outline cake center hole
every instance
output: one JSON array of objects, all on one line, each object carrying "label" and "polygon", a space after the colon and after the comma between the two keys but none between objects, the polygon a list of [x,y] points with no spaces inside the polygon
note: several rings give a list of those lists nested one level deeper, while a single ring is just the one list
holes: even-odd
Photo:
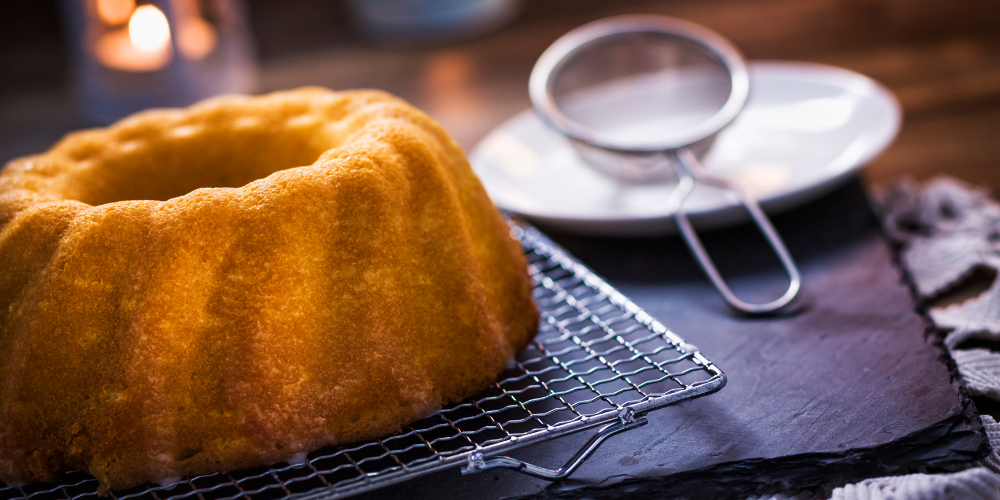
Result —
[{"label": "cake center hole", "polygon": [[152,140],[140,137],[110,146],[101,159],[92,166],[77,173],[81,180],[70,185],[82,186],[81,191],[73,194],[74,199],[93,205],[130,200],[165,200],[185,195],[199,188],[240,187],[278,171],[311,164],[325,151],[333,146],[320,131],[291,130],[260,123],[242,127],[180,126]]}]

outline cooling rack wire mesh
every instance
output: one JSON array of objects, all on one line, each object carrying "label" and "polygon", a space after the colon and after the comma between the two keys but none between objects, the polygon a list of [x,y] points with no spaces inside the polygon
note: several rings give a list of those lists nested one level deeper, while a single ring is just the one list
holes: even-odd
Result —
[{"label": "cooling rack wire mesh", "polygon": [[[276,464],[270,467],[192,477],[169,485],[140,487],[110,493],[116,500],[270,500],[292,497],[311,500],[341,498],[400,482],[428,473],[465,464],[474,451],[490,457],[533,442],[554,438],[617,420],[620,410],[631,407],[636,415],[719,390],[725,383],[725,375],[693,347],[664,327],[532,227],[511,222],[513,233],[521,242],[530,265],[535,298],[541,310],[541,328],[534,342],[519,354],[494,385],[483,392],[407,427],[394,436],[366,442],[325,448],[309,453],[304,464]],[[0,484],[0,500],[97,500],[97,481],[83,472],[70,472],[57,482],[16,487]]]}]

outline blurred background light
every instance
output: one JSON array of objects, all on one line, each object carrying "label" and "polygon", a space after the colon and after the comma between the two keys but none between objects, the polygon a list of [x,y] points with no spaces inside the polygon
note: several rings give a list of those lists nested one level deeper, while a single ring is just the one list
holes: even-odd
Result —
[{"label": "blurred background light", "polygon": [[[138,8],[151,5],[162,12],[170,27],[169,61],[164,67],[155,57],[127,63],[142,71],[126,71],[107,57],[90,56],[92,63],[121,74],[114,78],[139,82],[125,87],[118,81],[112,95],[126,101],[135,89],[152,88],[177,98],[145,101],[145,105],[183,105],[202,96],[223,92],[268,91],[316,84],[333,88],[380,88],[401,96],[440,120],[461,145],[468,150],[500,123],[528,107],[526,80],[538,55],[560,35],[581,24],[612,15],[648,13],[680,17],[707,26],[733,41],[750,60],[775,59],[821,62],[861,72],[887,85],[901,99],[906,119],[897,142],[866,169],[866,177],[878,184],[906,175],[923,178],[945,171],[967,180],[1000,187],[1000,32],[996,28],[1000,4],[994,0],[689,0],[512,0],[245,0],[241,2],[142,0],[10,0],[0,3],[0,161],[44,150],[67,131],[114,119],[86,112],[102,99],[89,97],[79,75],[83,35],[73,28],[71,10],[91,5],[94,36],[117,33],[118,43],[138,47],[123,30]],[[227,58],[245,61],[235,80],[207,69]],[[171,73],[175,79],[162,86],[143,82],[150,74]],[[176,93],[199,77],[201,92]],[[230,18],[243,27],[243,36],[232,37]],[[234,46],[245,48],[241,57],[227,56]],[[95,37],[86,46],[102,52]],[[446,26],[449,15],[458,25]]]}]

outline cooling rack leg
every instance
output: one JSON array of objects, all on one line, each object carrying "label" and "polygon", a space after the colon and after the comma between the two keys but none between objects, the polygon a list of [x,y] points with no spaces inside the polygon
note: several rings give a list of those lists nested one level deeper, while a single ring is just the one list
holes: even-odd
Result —
[{"label": "cooling rack leg", "polygon": [[553,470],[526,463],[506,456],[484,459],[482,452],[475,452],[470,456],[468,464],[460,470],[463,475],[471,474],[493,469],[508,469],[549,481],[558,481],[568,477],[606,440],[614,435],[647,424],[646,417],[634,418],[631,410],[625,410],[618,420],[601,428],[564,466],[557,470]]}]

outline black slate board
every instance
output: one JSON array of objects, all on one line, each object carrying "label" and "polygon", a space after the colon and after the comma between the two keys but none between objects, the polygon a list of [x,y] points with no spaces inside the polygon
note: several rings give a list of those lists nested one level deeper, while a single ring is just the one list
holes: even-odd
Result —
[{"label": "black slate board", "polygon": [[[854,181],[828,196],[774,220],[801,267],[805,286],[802,299],[793,312],[777,318],[744,319],[729,312],[678,239],[608,239],[579,237],[550,231],[549,235],[658,319],[696,345],[729,375],[729,385],[716,395],[651,413],[649,425],[612,438],[568,480],[552,484],[507,471],[462,477],[457,470],[442,472],[368,494],[369,498],[489,498],[529,496],[555,498],[738,497],[902,472],[920,465],[941,465],[972,461],[990,451],[975,409],[955,380],[952,365],[923,318],[914,311],[911,294],[875,221],[859,182]],[[751,226],[706,234],[703,240],[738,294],[761,300],[781,294],[785,282],[776,261]],[[584,433],[518,450],[514,457],[556,469],[590,436]]]}]

